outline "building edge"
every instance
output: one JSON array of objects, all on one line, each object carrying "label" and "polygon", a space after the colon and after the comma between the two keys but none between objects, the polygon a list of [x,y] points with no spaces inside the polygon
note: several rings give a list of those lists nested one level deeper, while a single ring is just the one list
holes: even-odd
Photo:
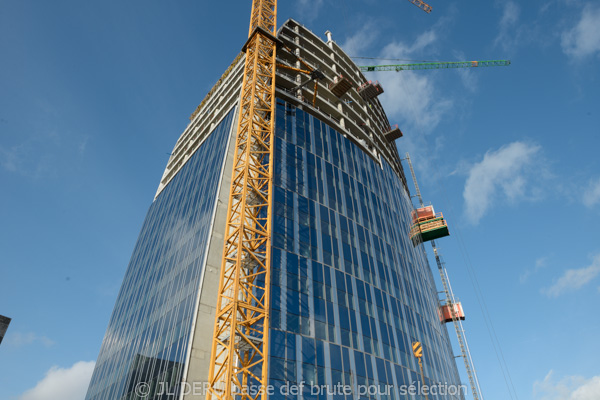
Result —
[{"label": "building edge", "polygon": [[[211,226],[211,232],[207,246],[207,252],[197,300],[185,364],[183,373],[182,382],[190,384],[208,382],[209,367],[216,311],[220,273],[221,269],[228,201],[231,181],[235,148],[238,116],[237,103],[229,110],[225,111],[224,116],[233,110],[235,114],[230,130],[225,157],[223,161],[222,172],[217,199],[215,203],[215,211]],[[183,399],[198,398],[191,392],[183,390]]]}]

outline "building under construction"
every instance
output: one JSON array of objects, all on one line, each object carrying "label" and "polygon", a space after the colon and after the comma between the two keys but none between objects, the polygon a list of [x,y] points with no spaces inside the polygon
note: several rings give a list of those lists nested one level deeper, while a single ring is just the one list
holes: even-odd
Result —
[{"label": "building under construction", "polygon": [[[272,39],[277,49],[274,88],[274,112],[262,111],[260,122],[275,127],[271,146],[239,138],[245,90],[251,39],[193,114],[173,150],[133,252],[102,346],[87,394],[87,400],[222,398],[257,399],[261,394],[243,395],[232,387],[268,383],[275,390],[266,396],[276,399],[404,399],[402,385],[461,384],[445,323],[459,318],[451,302],[440,309],[437,290],[422,242],[448,235],[445,219],[431,208],[414,211],[396,143],[403,133],[388,120],[379,100],[385,85],[369,80],[327,33],[325,41],[294,20],[287,20]],[[269,164],[271,180],[238,193],[235,189],[243,173],[250,174]],[[234,214],[248,212],[252,234],[229,230]],[[350,388],[350,392],[316,395],[311,385],[333,388],[339,384]],[[428,396],[432,399],[462,399],[462,393]],[[268,237],[260,240],[253,236],[264,226]],[[295,395],[282,389],[290,384],[301,388]],[[390,392],[361,389],[393,385]],[[412,352],[414,341],[422,346],[421,357]],[[243,150],[255,161],[240,162]],[[247,313],[234,311],[244,301]],[[211,392],[197,389],[207,382]],[[236,249],[232,244],[234,239],[243,245]]]}]

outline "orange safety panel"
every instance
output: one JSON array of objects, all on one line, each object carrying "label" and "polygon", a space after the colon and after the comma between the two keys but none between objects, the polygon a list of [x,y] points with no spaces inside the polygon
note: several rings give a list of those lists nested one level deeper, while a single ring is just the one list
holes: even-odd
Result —
[{"label": "orange safety panel", "polygon": [[[447,323],[453,321],[452,310],[451,312],[450,304],[445,304],[447,305],[440,306],[440,316],[441,322]],[[453,304],[456,315],[460,320],[465,320],[465,317],[461,303],[459,302]]]},{"label": "orange safety panel", "polygon": [[430,219],[435,217],[435,212],[433,208],[433,206],[425,206],[427,207],[420,208],[413,210],[412,215],[412,219],[413,223],[416,223],[418,219],[419,220],[423,220]]}]

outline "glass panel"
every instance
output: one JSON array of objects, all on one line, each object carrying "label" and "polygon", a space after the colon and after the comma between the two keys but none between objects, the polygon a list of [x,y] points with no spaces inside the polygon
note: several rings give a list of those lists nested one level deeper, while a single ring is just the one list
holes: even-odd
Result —
[{"label": "glass panel", "polygon": [[[285,124],[283,128],[276,126],[278,138],[274,170],[283,176],[280,183],[276,175],[273,246],[282,250],[285,256],[273,254],[273,269],[288,270],[286,302],[282,306],[280,320],[285,318],[288,334],[286,360],[296,360],[296,343],[301,344],[302,380],[324,382],[325,365],[330,366],[333,384],[342,380],[348,384],[404,384],[409,373],[418,376],[417,366],[410,354],[410,344],[416,336],[427,343],[425,368],[428,382],[456,382],[458,375],[453,358],[448,349],[448,338],[446,330],[438,328],[437,295],[427,260],[420,248],[414,248],[407,235],[410,221],[411,201],[399,178],[384,160],[381,166],[345,137],[307,112],[279,100],[275,124]],[[274,273],[271,292],[284,282]],[[292,333],[301,334],[298,343]],[[314,398],[307,392],[303,400]],[[391,398],[382,394],[379,400]],[[395,369],[396,381],[390,370]]]},{"label": "glass panel", "polygon": [[90,400],[125,398],[132,394],[137,383],[141,382],[160,387],[159,382],[180,382],[191,332],[196,296],[205,263],[205,252],[212,222],[226,146],[235,112],[232,110],[212,132],[151,204],[132,255],[95,367],[86,398]]}]

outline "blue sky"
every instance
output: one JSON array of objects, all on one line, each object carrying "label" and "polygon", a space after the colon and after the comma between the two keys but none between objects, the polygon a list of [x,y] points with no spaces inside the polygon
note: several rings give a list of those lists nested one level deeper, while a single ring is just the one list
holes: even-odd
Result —
[{"label": "blue sky", "polygon": [[[372,74],[386,89],[381,97],[391,122],[398,123],[406,136],[397,142],[401,153],[411,152],[425,200],[431,202],[450,222],[451,238],[438,241],[456,294],[468,315],[464,324],[485,399],[511,399],[498,359],[505,359],[518,399],[596,399],[600,390],[597,304],[600,296],[600,244],[596,227],[600,222],[600,71],[600,3],[591,1],[447,2],[429,0],[434,12],[427,14],[404,0],[301,0],[293,2],[279,1],[279,23],[292,16],[323,37],[327,28],[350,56],[396,58],[406,60],[513,60],[510,67]],[[163,1],[93,2],[67,1],[0,1],[0,270],[2,274],[0,313],[14,319],[0,348],[0,397],[10,399],[77,399],[83,397],[134,243],[172,148],[192,112],[239,51],[247,35],[250,4],[246,2]],[[491,337],[498,338],[503,354],[496,355]],[[494,323],[491,331],[486,328],[486,316]],[[481,308],[477,289],[486,305]]]}]

